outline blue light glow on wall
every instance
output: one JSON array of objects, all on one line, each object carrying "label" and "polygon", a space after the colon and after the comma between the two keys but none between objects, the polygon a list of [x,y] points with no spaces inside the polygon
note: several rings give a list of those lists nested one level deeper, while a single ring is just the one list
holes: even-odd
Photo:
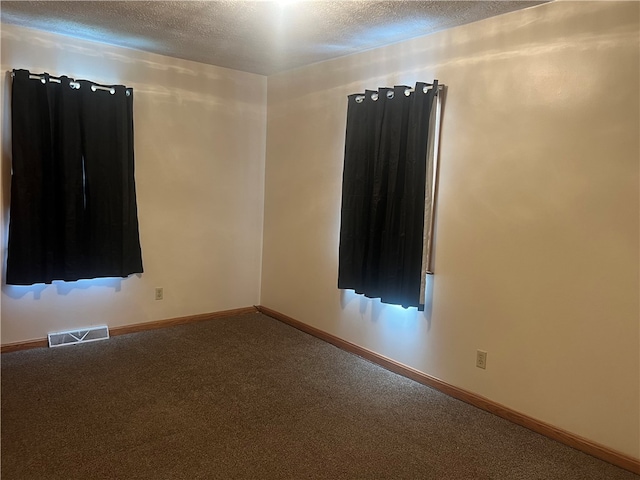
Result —
[{"label": "blue light glow on wall", "polygon": [[424,311],[418,311],[417,307],[413,307],[405,308],[400,305],[396,305],[383,303],[378,298],[369,298],[363,295],[355,293],[355,290],[340,290],[341,294],[341,303],[343,308],[347,308],[347,306],[354,303],[358,304],[359,311],[361,315],[370,314],[374,320],[383,314],[398,320],[414,320],[418,318],[424,318],[431,321],[433,296],[434,275],[426,275]]},{"label": "blue light glow on wall", "polygon": [[106,287],[112,289],[117,292],[121,290],[121,286],[123,279],[118,277],[112,278],[106,278],[84,279],[72,282],[54,281],[50,284],[18,285],[3,285],[3,292],[10,297],[16,299],[24,297],[32,293],[34,299],[39,299],[42,292],[46,289],[51,288],[55,288],[58,295],[66,295],[75,290],[86,290],[93,287]]}]

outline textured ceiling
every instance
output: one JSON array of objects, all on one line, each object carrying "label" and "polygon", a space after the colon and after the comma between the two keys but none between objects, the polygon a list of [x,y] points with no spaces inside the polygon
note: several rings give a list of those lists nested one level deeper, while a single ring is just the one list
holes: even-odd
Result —
[{"label": "textured ceiling", "polygon": [[232,1],[1,1],[0,6],[1,22],[19,25],[90,40],[266,75],[400,41],[542,3],[537,1]]}]

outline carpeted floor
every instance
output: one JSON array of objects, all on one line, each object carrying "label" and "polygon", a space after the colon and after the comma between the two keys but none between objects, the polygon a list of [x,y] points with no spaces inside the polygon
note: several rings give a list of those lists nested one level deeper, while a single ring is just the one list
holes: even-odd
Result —
[{"label": "carpeted floor", "polygon": [[640,477],[572,449],[381,368],[259,313],[121,336],[82,346],[32,350],[1,355],[1,478],[7,480],[52,479],[402,479],[474,480],[489,479],[636,480]]}]

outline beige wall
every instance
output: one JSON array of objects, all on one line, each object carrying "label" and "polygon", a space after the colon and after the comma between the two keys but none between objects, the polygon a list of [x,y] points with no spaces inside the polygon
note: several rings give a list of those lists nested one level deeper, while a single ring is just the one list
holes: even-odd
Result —
[{"label": "beige wall", "polygon": [[[135,90],[136,176],[145,274],[124,279],[29,287],[1,287],[2,344],[44,337],[50,331],[102,323],[115,326],[246,306],[260,303],[460,387],[640,459],[639,206],[638,3],[561,2],[506,15],[422,38],[270,77],[265,77],[3,25],[1,69],[24,68],[132,86]],[[449,85],[442,132],[439,207],[435,268],[428,312],[383,305],[336,289],[341,177],[347,94],[381,86],[434,79]],[[9,201],[8,76],[2,77],[2,204],[6,223]],[[475,368],[476,349],[489,351],[487,371]],[[165,287],[165,300],[153,300],[155,286]],[[2,260],[6,255],[6,225],[2,224]]]},{"label": "beige wall", "polygon": [[[260,288],[265,145],[266,139],[266,77],[130,50],[93,43],[13,26],[2,25],[2,72],[16,68],[89,79],[105,84],[120,83],[134,88],[134,117],[137,195],[144,274],[123,279],[98,280],[27,287],[2,286],[2,344],[46,337],[47,332],[96,324],[115,326],[250,306],[259,302]],[[3,104],[2,159],[3,219],[7,220],[9,203],[10,151],[8,75],[2,77]],[[164,287],[164,301],[154,300],[154,287]],[[6,259],[6,240],[3,236],[2,259]]]},{"label": "beige wall", "polygon": [[[639,257],[639,50],[638,3],[560,2],[512,13],[403,43],[326,62],[268,78],[268,127],[262,291],[261,304],[445,381],[629,455],[640,458]],[[385,305],[337,289],[337,259],[346,95],[366,89],[435,79],[448,85],[442,132],[439,208],[431,308],[425,313]],[[488,350],[487,370],[475,368],[476,349]]]}]

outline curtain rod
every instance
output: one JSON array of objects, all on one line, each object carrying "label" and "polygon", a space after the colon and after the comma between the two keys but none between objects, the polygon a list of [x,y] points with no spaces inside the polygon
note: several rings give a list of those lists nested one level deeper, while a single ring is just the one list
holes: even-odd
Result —
[{"label": "curtain rod", "polygon": [[[94,91],[101,90],[110,92],[111,94],[115,94],[115,89],[113,86],[109,87],[95,84],[91,84],[91,90]],[[43,84],[46,83],[46,78],[45,74],[35,74],[29,73],[29,79],[35,79],[40,80]],[[73,89],[79,89],[81,84],[73,79],[70,79],[69,85]],[[61,79],[52,75],[48,75],[49,82],[61,84]],[[126,95],[129,96],[131,89],[125,86],[126,90]],[[13,70],[10,77],[15,78],[15,72]]]}]

